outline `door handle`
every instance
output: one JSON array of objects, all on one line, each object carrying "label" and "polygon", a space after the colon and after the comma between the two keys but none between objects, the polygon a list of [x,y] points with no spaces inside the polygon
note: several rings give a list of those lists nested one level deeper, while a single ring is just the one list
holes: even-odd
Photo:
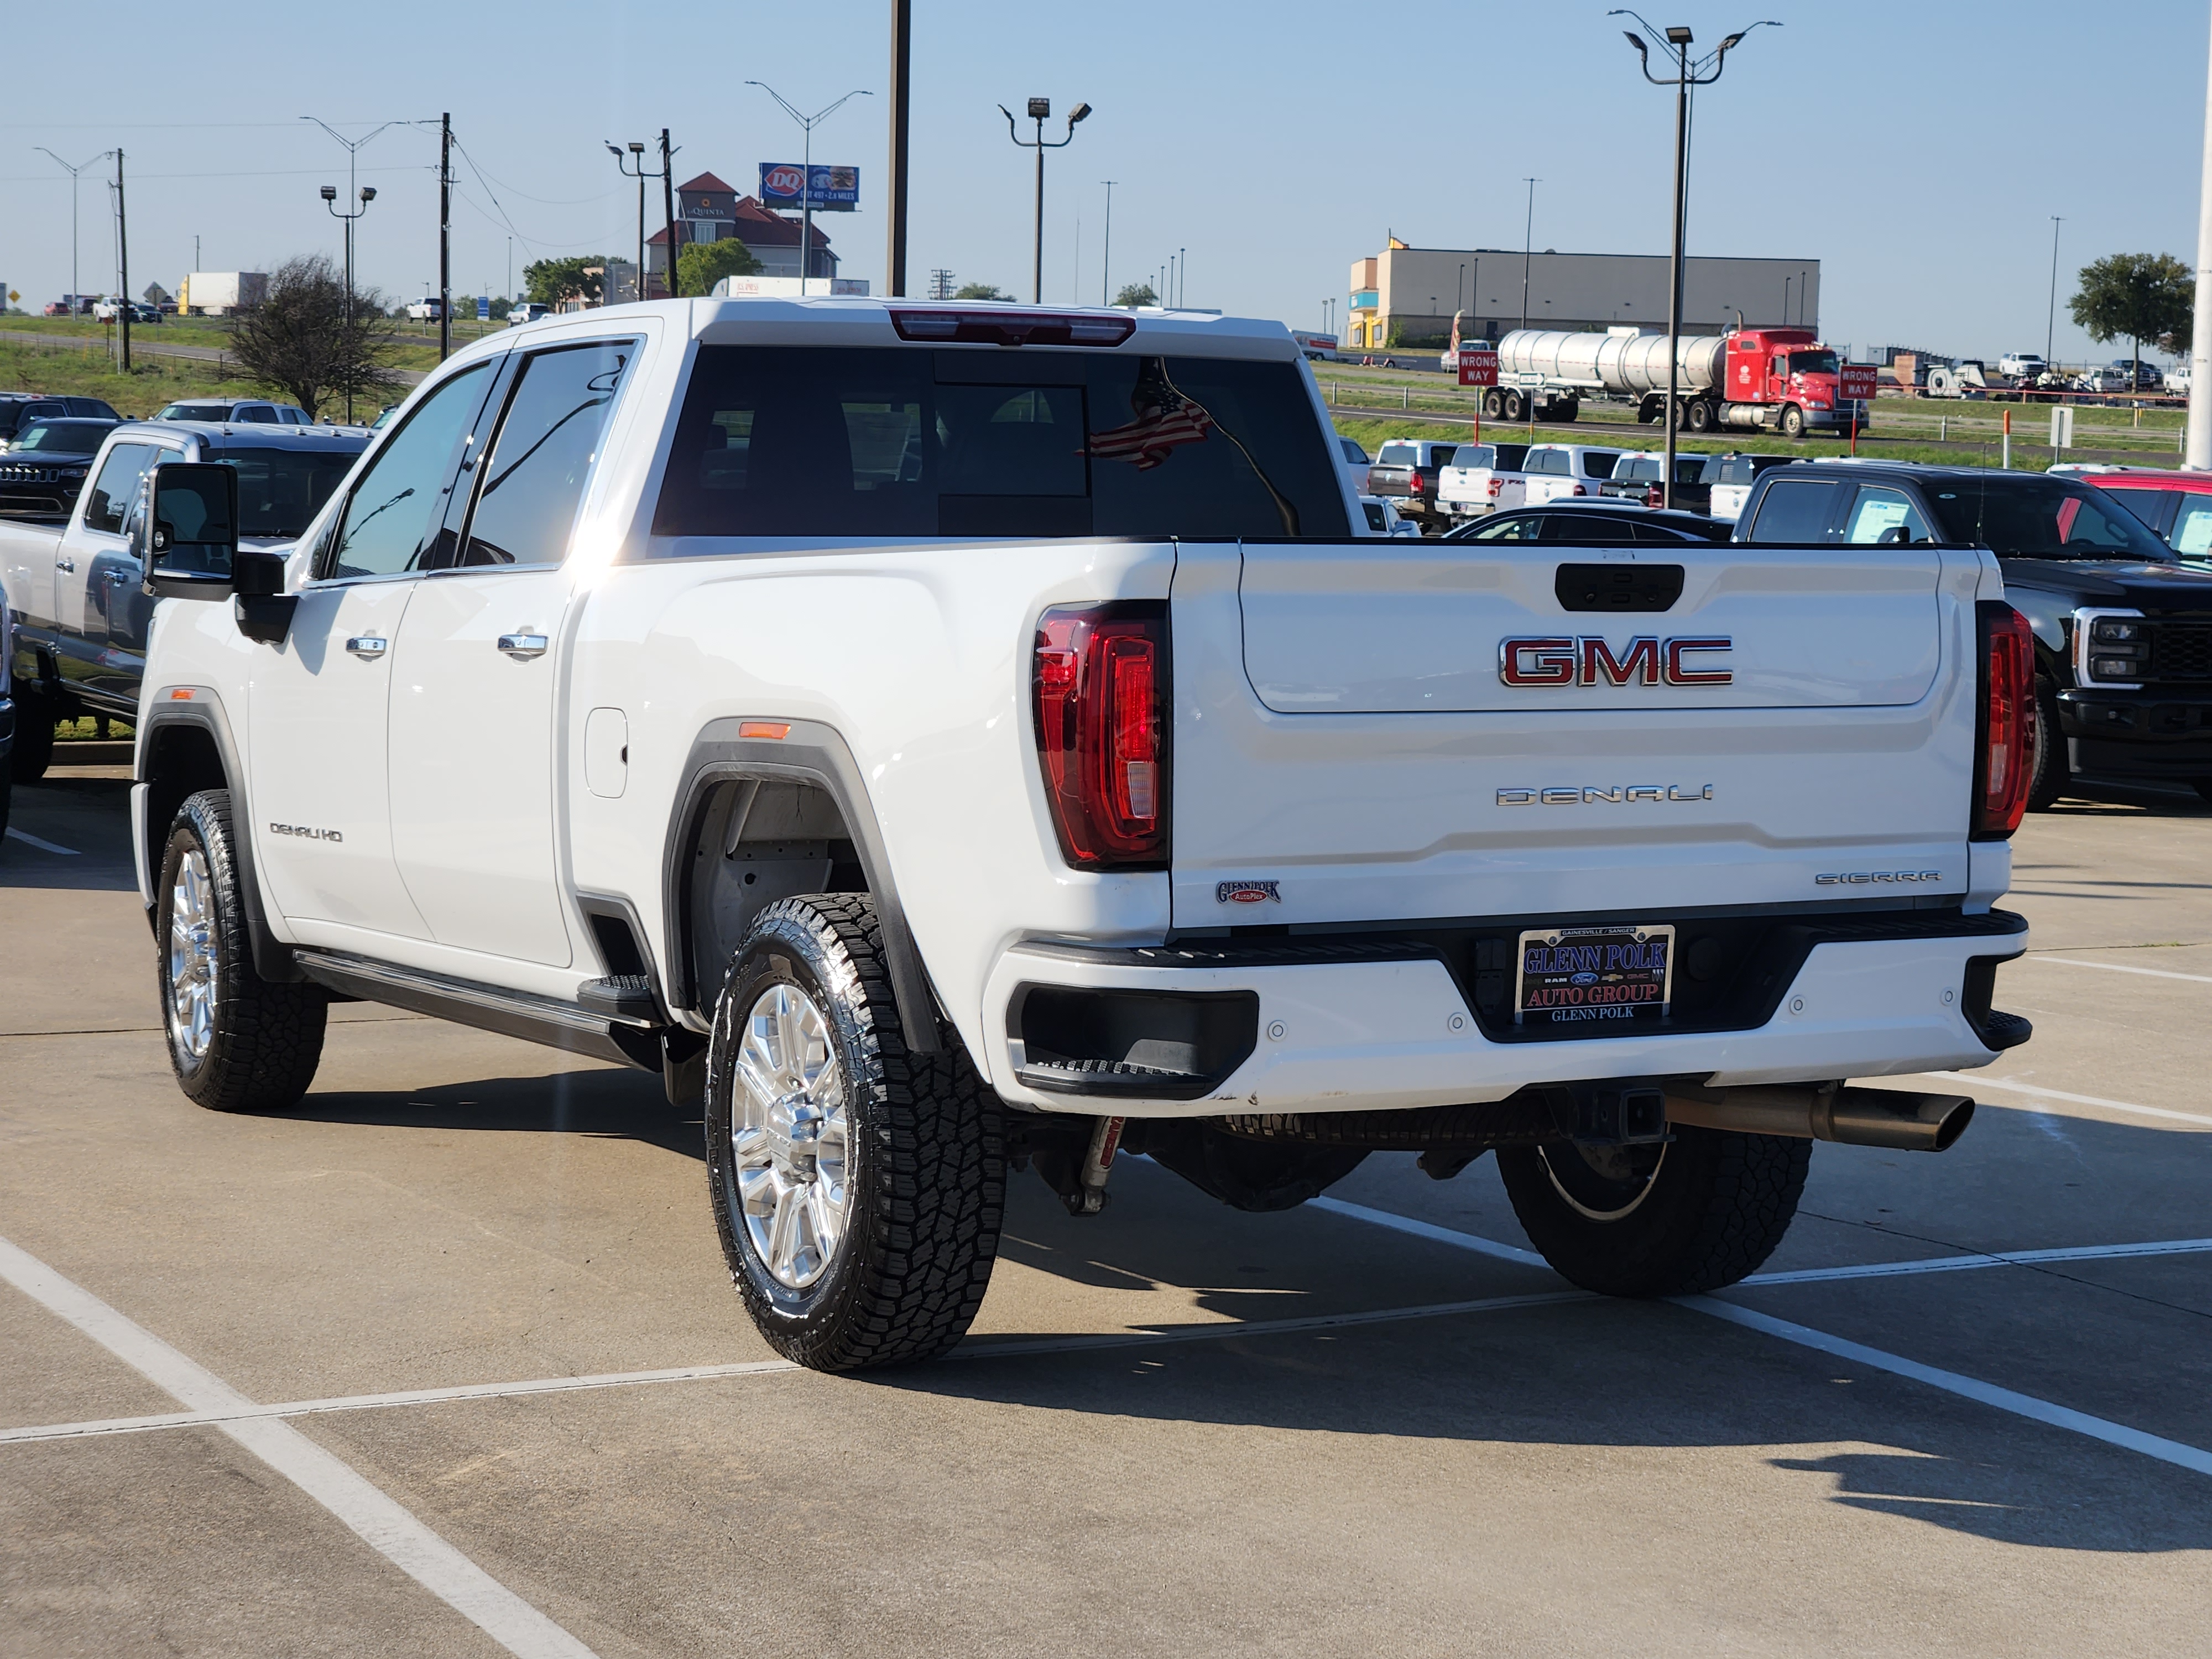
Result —
[{"label": "door handle", "polygon": [[127,570],[117,568],[110,570],[105,574],[104,580],[112,585],[119,585],[126,583],[131,580],[136,573]]},{"label": "door handle", "polygon": [[347,639],[345,647],[348,652],[364,660],[374,660],[384,655],[388,648],[388,641],[386,638],[375,636],[356,636]]},{"label": "door handle", "polygon": [[76,568],[74,560],[68,558],[56,558],[56,568],[64,572],[73,574]]},{"label": "door handle", "polygon": [[498,636],[498,650],[519,659],[530,659],[544,654],[549,647],[549,640],[545,635],[534,633],[512,633]]}]

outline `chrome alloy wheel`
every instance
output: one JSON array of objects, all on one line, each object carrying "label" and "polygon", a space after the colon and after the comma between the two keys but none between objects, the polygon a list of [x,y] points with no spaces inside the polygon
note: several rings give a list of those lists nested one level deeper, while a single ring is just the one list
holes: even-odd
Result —
[{"label": "chrome alloy wheel", "polygon": [[168,1018],[173,1040],[190,1060],[204,1060],[213,1042],[218,993],[217,925],[212,882],[203,849],[191,846],[181,857],[171,895],[167,952]]},{"label": "chrome alloy wheel", "polygon": [[828,1271],[845,1236],[849,1217],[849,1130],[843,1075],[822,1012],[807,994],[793,984],[776,983],[763,990],[747,1015],[735,1065],[731,1137],[739,1206],[755,1254],[780,1285],[794,1291],[807,1290]]}]

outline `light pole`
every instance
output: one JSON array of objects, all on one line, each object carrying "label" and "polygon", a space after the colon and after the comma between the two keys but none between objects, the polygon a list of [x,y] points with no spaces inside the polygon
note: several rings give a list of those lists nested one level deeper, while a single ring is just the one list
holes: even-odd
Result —
[{"label": "light pole", "polygon": [[344,222],[344,313],[346,350],[343,361],[346,383],[347,424],[353,423],[356,371],[355,342],[353,336],[354,283],[354,222],[364,215],[368,205],[376,198],[376,188],[369,185],[357,188],[357,204],[349,211],[342,211],[337,207],[337,187],[327,185],[320,187],[320,194],[329,213]]},{"label": "light pole", "polygon": [[800,246],[800,297],[805,297],[813,258],[811,241],[811,138],[812,128],[854,96],[873,95],[866,89],[855,89],[811,116],[804,115],[766,83],[750,80],[746,84],[760,88],[801,126],[804,134],[802,167],[802,233]]},{"label": "light pole", "polygon": [[1524,331],[1528,325],[1530,267],[1533,250],[1533,204],[1534,186],[1542,180],[1536,178],[1528,178],[1523,180],[1528,185],[1527,216],[1524,230],[1524,264],[1523,290],[1520,326]]},{"label": "light pole", "polygon": [[1110,304],[1110,228],[1112,190],[1118,180],[1101,180],[1107,191],[1104,229],[1104,243],[1102,258],[1102,307]]},{"label": "light pole", "polygon": [[1177,268],[1177,306],[1179,309],[1187,303],[1187,284],[1188,269],[1187,249],[1179,247]]},{"label": "light pole", "polygon": [[[2051,216],[2053,229],[2053,247],[2049,307],[2047,313],[2046,349],[2045,356],[2045,371],[2050,372],[2052,367],[2051,355],[2055,343],[2055,307],[2058,262],[2059,228],[2063,222],[2061,216]],[[2192,376],[2192,394],[2194,389]]]},{"label": "light pole", "polygon": [[72,182],[72,268],[70,298],[70,315],[76,315],[79,303],[78,234],[78,181],[81,173],[97,163],[112,158],[113,150],[103,152],[82,163],[71,166],[50,149],[39,145],[39,149],[53,160],[70,175]]},{"label": "light pole", "polygon": [[[624,176],[635,177],[638,182],[637,258],[634,278],[635,299],[641,302],[645,298],[645,251],[646,180],[666,178],[666,161],[659,171],[649,171],[644,167],[646,146],[642,141],[629,141],[627,152],[611,141],[604,141],[609,152],[617,159],[618,169]],[[671,292],[674,292],[674,249],[671,244]]]},{"label": "light pole", "polygon": [[[1714,52],[1693,64],[1688,54],[1693,34],[1686,27],[1672,27],[1663,31],[1663,45],[1675,55],[1677,73],[1672,79],[1677,94],[1674,141],[1674,181],[1669,303],[1668,380],[1662,499],[1664,507],[1672,509],[1679,422],[1679,348],[1683,298],[1686,164],[1686,146],[1689,88],[1718,81],[1728,53],[1756,27],[1771,24],[1770,19],[1724,37]],[[1648,41],[1634,30],[1623,32],[1638,53],[1646,80],[1656,85],[1667,85],[1667,79],[1650,73]],[[1607,15],[1632,16],[1656,40],[1662,33],[1634,11],[1619,8]]]},{"label": "light pole", "polygon": [[1026,102],[1026,114],[1036,122],[1036,137],[1031,140],[1020,139],[1012,113],[1002,106],[998,106],[1008,120],[1010,138],[1019,147],[1033,149],[1036,153],[1036,176],[1035,234],[1033,264],[1033,303],[1042,304],[1042,246],[1044,194],[1044,152],[1046,149],[1064,147],[1072,142],[1073,128],[1091,112],[1090,105],[1080,101],[1066,116],[1066,131],[1061,141],[1047,141],[1042,138],[1042,125],[1050,114],[1050,100],[1043,97],[1031,97]]}]

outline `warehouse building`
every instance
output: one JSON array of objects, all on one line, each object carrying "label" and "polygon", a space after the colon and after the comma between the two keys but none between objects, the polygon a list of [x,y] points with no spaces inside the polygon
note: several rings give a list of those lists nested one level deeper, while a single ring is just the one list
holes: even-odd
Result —
[{"label": "warehouse building", "polygon": [[[1410,247],[1393,237],[1383,252],[1352,264],[1345,347],[1361,350],[1440,347],[1449,342],[1455,314],[1465,313],[1462,337],[1496,339],[1524,324],[1532,328],[1599,331],[1627,325],[1663,331],[1668,324],[1670,258],[1667,256]],[[1682,327],[1686,334],[1719,334],[1742,319],[1750,324],[1819,325],[1820,270],[1819,260],[1693,256],[1686,260]]]}]

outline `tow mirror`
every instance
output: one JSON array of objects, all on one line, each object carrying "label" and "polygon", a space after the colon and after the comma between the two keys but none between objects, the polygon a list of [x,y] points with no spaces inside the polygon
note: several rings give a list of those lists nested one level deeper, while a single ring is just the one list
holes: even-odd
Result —
[{"label": "tow mirror", "polygon": [[141,518],[138,551],[145,574],[144,590],[155,597],[205,599],[220,599],[231,593],[237,552],[237,472],[227,464],[168,463],[153,469],[148,505]]}]

